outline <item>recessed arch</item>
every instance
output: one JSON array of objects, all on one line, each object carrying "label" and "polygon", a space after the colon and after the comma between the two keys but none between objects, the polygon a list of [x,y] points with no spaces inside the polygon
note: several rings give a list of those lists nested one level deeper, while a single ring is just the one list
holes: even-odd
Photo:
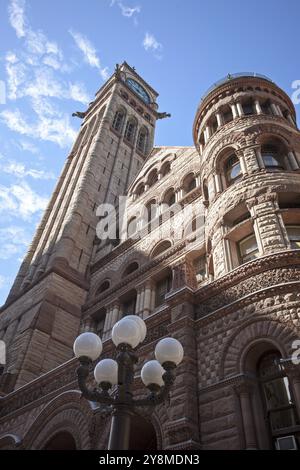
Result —
[{"label": "recessed arch", "polygon": [[111,285],[111,281],[109,279],[105,279],[105,280],[101,282],[101,283],[97,289],[96,291],[96,295],[99,295],[109,289]]},{"label": "recessed arch", "polygon": [[123,272],[123,276],[127,276],[131,274],[135,271],[139,269],[139,263],[136,261],[134,261],[127,265]]},{"label": "recessed arch", "polygon": [[91,444],[89,430],[90,421],[94,415],[89,401],[81,399],[81,392],[78,390],[70,390],[61,394],[50,401],[37,417],[25,436],[23,445],[25,449],[33,449],[31,450],[43,449],[49,440],[59,432],[66,432],[71,434],[75,441],[77,449],[91,449]]},{"label": "recessed arch", "polygon": [[283,357],[286,357],[291,351],[291,347],[294,339],[297,339],[297,334],[289,324],[284,323],[271,319],[262,318],[257,320],[252,320],[238,328],[229,339],[224,348],[221,360],[220,369],[220,377],[224,378],[245,372],[244,369],[244,360],[247,350],[254,341],[263,340],[272,341],[274,346],[280,351]]},{"label": "recessed arch", "polygon": [[150,258],[154,258],[157,257],[170,248],[171,248],[172,244],[170,240],[164,240],[160,242],[153,248],[153,249],[150,255]]},{"label": "recessed arch", "polygon": [[48,440],[43,449],[44,450],[76,450],[76,442],[73,436],[70,432],[64,431],[62,431],[57,433]]}]

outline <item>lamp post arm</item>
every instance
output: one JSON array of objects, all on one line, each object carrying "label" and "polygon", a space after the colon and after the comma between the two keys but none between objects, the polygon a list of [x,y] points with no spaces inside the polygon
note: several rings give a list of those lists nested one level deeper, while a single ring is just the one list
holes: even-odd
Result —
[{"label": "lamp post arm", "polygon": [[159,393],[151,392],[144,399],[134,400],[132,401],[133,406],[155,406],[160,404],[164,402],[168,397],[170,388],[163,386]]},{"label": "lamp post arm", "polygon": [[83,397],[90,401],[94,401],[99,403],[111,405],[114,404],[115,400],[109,394],[107,390],[100,391],[96,389],[89,389],[86,382],[89,375],[89,368],[91,361],[85,358],[80,361],[80,365],[77,369],[78,385]]},{"label": "lamp post arm", "polygon": [[165,372],[162,377],[164,382],[164,386],[159,389],[159,392],[155,391],[157,390],[156,386],[151,386],[150,390],[151,390],[150,394],[146,398],[138,400],[134,400],[133,403],[134,406],[155,406],[164,402],[168,398],[170,390],[175,380],[175,371],[176,365],[173,363],[166,363],[162,365],[165,369]]}]

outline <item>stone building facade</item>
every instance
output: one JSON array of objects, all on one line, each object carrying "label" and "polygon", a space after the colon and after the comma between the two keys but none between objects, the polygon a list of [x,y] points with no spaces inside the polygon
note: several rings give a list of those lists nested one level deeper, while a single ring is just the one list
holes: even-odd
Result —
[{"label": "stone building facade", "polygon": [[[106,449],[110,423],[109,414],[94,403],[81,399],[76,380],[77,361],[73,358],[72,344],[79,331],[95,331],[104,340],[104,356],[113,357],[114,350],[110,337],[113,324],[127,313],[136,313],[146,321],[148,332],[145,342],[139,348],[139,361],[135,383],[135,395],[146,394],[138,373],[142,364],[152,358],[156,342],[167,334],[179,339],[184,346],[185,358],[178,370],[169,401],[153,410],[138,410],[132,421],[131,449],[268,449],[286,446],[300,446],[300,368],[298,364],[300,328],[300,138],[293,105],[288,96],[267,77],[250,74],[229,76],[212,87],[202,99],[193,124],[194,147],[153,147],[156,120],[169,116],[158,111],[157,94],[128,64],[123,63],[99,91],[85,113],[76,113],[84,122],[39,227],[0,315],[0,338],[7,344],[7,362],[0,372],[0,449]],[[118,219],[113,237],[101,239],[108,226],[103,204],[115,208]]]}]

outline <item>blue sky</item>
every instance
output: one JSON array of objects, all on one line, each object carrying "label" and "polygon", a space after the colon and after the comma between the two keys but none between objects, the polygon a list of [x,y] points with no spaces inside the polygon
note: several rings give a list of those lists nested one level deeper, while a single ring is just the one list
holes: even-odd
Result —
[{"label": "blue sky", "polygon": [[300,79],[299,54],[299,29],[300,5],[299,0],[250,0],[246,2],[231,0],[202,1],[197,0],[0,0],[0,88],[6,87],[6,103],[0,95],[0,302],[4,301],[45,207],[80,124],[79,120],[71,117],[72,112],[84,109],[104,80],[113,72],[115,64],[127,60],[159,93],[160,110],[170,112],[173,118],[158,122],[155,145],[192,145],[192,120],[201,96],[210,85],[228,73],[252,71],[268,75],[292,97],[292,83]]}]

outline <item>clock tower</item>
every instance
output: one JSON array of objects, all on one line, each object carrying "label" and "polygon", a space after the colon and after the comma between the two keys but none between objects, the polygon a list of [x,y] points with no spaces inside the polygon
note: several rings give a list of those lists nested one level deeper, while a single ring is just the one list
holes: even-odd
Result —
[{"label": "clock tower", "polygon": [[107,203],[117,206],[119,196],[126,194],[127,189],[141,168],[153,146],[156,120],[165,115],[157,112],[156,101],[158,94],[125,62],[116,66],[115,72],[96,94],[94,100],[85,112],[77,112],[73,115],[83,119],[77,139],[67,159],[61,175],[47,208],[1,313],[0,330],[5,331],[4,340],[8,350],[6,366],[0,380],[0,389],[8,391],[19,387],[68,360],[72,357],[72,344],[80,329],[81,317],[81,307],[85,302],[89,288],[90,277],[89,266],[93,261],[99,242],[96,235],[96,227],[98,222],[97,209],[100,204]]}]

